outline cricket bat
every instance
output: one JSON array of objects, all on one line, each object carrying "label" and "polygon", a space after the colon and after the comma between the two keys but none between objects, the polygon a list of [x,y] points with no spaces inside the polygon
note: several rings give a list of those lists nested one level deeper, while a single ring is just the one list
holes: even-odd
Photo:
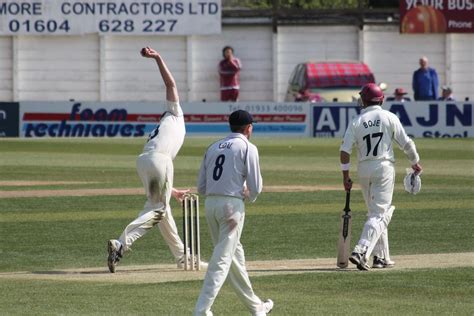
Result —
[{"label": "cricket bat", "polygon": [[352,219],[352,214],[351,210],[349,206],[350,200],[350,191],[346,191],[346,201],[345,206],[342,212],[340,227],[338,246],[337,265],[340,268],[346,268],[348,265],[348,261],[350,250],[351,233]]}]

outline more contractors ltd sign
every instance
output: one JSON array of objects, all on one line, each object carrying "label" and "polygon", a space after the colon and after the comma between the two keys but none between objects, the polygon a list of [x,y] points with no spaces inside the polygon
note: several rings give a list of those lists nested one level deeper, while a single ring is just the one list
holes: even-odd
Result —
[{"label": "more contractors ltd sign", "polygon": [[474,0],[400,0],[400,33],[474,33]]},{"label": "more contractors ltd sign", "polygon": [[217,34],[221,32],[221,0],[119,0],[50,0],[46,1],[36,0],[0,0],[0,35],[78,35],[90,33],[121,35],[182,35]]}]

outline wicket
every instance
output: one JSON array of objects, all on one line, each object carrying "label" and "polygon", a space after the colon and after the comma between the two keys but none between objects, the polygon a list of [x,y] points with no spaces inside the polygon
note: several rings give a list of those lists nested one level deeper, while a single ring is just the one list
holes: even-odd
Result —
[{"label": "wicket", "polygon": [[183,209],[183,232],[184,254],[184,271],[193,270],[200,270],[201,261],[200,254],[200,235],[199,212],[199,197],[195,194],[185,194],[182,205]]}]

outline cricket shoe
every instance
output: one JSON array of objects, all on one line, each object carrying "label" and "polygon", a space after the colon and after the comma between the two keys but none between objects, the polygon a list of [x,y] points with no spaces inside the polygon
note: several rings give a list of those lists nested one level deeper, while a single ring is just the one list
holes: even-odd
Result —
[{"label": "cricket shoe", "polygon": [[123,255],[123,247],[121,243],[117,240],[109,240],[108,243],[108,266],[109,270],[111,273],[115,273],[116,266],[118,262],[119,262]]},{"label": "cricket shoe", "polygon": [[[184,255],[177,260],[177,268],[180,269],[184,269],[184,262],[185,264]],[[200,262],[200,269],[207,269],[208,267],[208,263],[202,260]],[[189,260],[189,265],[187,266],[191,266],[190,265],[191,258],[189,256],[188,262]],[[195,269],[197,267],[197,263],[195,261],[194,265]]]},{"label": "cricket shoe", "polygon": [[368,271],[370,268],[366,262],[366,261],[363,254],[357,252],[353,252],[350,258],[349,259],[351,262],[352,263],[356,265],[358,269],[364,271]]},{"label": "cricket shoe", "polygon": [[395,262],[389,259],[380,258],[380,257],[375,256],[374,255],[372,268],[390,268],[394,266],[395,264]]},{"label": "cricket shoe", "polygon": [[272,311],[274,304],[272,300],[270,299],[266,299],[268,300],[263,301],[262,306],[263,304],[263,309],[254,314],[256,316],[264,316],[270,314],[271,310]]},{"label": "cricket shoe", "polygon": [[274,304],[272,300],[270,299],[268,299],[263,302],[264,310],[265,314],[269,314],[272,310],[274,306]]}]

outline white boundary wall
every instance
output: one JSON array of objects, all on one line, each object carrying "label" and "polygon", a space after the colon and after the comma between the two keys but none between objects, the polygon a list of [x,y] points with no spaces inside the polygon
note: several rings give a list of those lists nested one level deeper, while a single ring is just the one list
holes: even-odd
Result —
[{"label": "white boundary wall", "polygon": [[14,47],[13,54],[16,58],[16,70],[13,75],[16,79],[16,90],[12,93],[20,100],[66,100],[73,98],[87,100],[95,100],[99,98],[99,44],[97,36],[92,35],[78,37],[62,36],[57,37],[53,36],[20,36],[13,39]]},{"label": "white boundary wall", "polygon": [[13,42],[11,37],[0,37],[0,100],[9,101],[13,100],[13,67],[12,44]]},{"label": "white boundary wall", "polygon": [[149,101],[162,100],[164,96],[163,85],[155,65],[139,56],[139,49],[146,45],[156,47],[164,56],[177,81],[181,99],[185,101],[219,101],[217,64],[221,58],[221,48],[226,45],[233,46],[243,65],[241,76],[241,101],[283,101],[289,76],[296,63],[308,60],[364,60],[373,71],[378,82],[387,82],[389,95],[396,87],[406,88],[412,95],[411,80],[413,71],[417,69],[419,57],[426,55],[440,76],[440,85],[448,84],[452,86],[456,97],[461,101],[466,97],[474,100],[474,34],[400,35],[396,26],[367,26],[362,31],[352,26],[283,26],[278,28],[278,33],[273,34],[270,26],[234,25],[223,25],[221,34],[216,35],[174,36],[101,36],[97,35],[48,37],[44,36],[0,36],[0,101],[65,101],[72,99],[83,101]]},{"label": "white boundary wall", "polygon": [[165,99],[165,89],[156,65],[153,60],[142,58],[139,54],[141,47],[150,46],[158,50],[166,60],[167,65],[172,71],[175,79],[179,88],[180,96],[184,101],[188,99],[187,73],[188,67],[186,37],[182,36],[156,37],[130,36],[106,36],[99,38],[102,43],[102,72],[101,79],[103,84],[101,98],[102,101],[134,101],[161,100]]},{"label": "white boundary wall", "polygon": [[435,68],[439,76],[440,87],[446,83],[445,35],[435,34],[429,34],[421,36],[410,34],[401,34],[394,32],[392,28],[382,27],[370,27],[362,34],[364,43],[362,52],[363,56],[362,60],[368,64],[376,76],[377,82],[385,82],[389,84],[388,92],[391,94],[396,87],[400,87],[410,92],[410,96],[413,96],[412,91],[411,81],[413,73],[419,66],[419,58],[424,55],[428,57],[429,62],[429,66]]},{"label": "white boundary wall", "polygon": [[222,58],[222,48],[227,45],[233,46],[235,54],[242,62],[241,81],[241,101],[273,101],[273,62],[272,39],[272,31],[270,27],[264,26],[228,26],[223,28],[223,32],[219,35],[201,36],[195,36],[191,38],[192,46],[192,76],[193,80],[192,85],[192,99],[196,101],[201,101],[205,99],[208,101],[216,101],[220,99],[219,82],[219,76],[217,70],[217,64]]}]

